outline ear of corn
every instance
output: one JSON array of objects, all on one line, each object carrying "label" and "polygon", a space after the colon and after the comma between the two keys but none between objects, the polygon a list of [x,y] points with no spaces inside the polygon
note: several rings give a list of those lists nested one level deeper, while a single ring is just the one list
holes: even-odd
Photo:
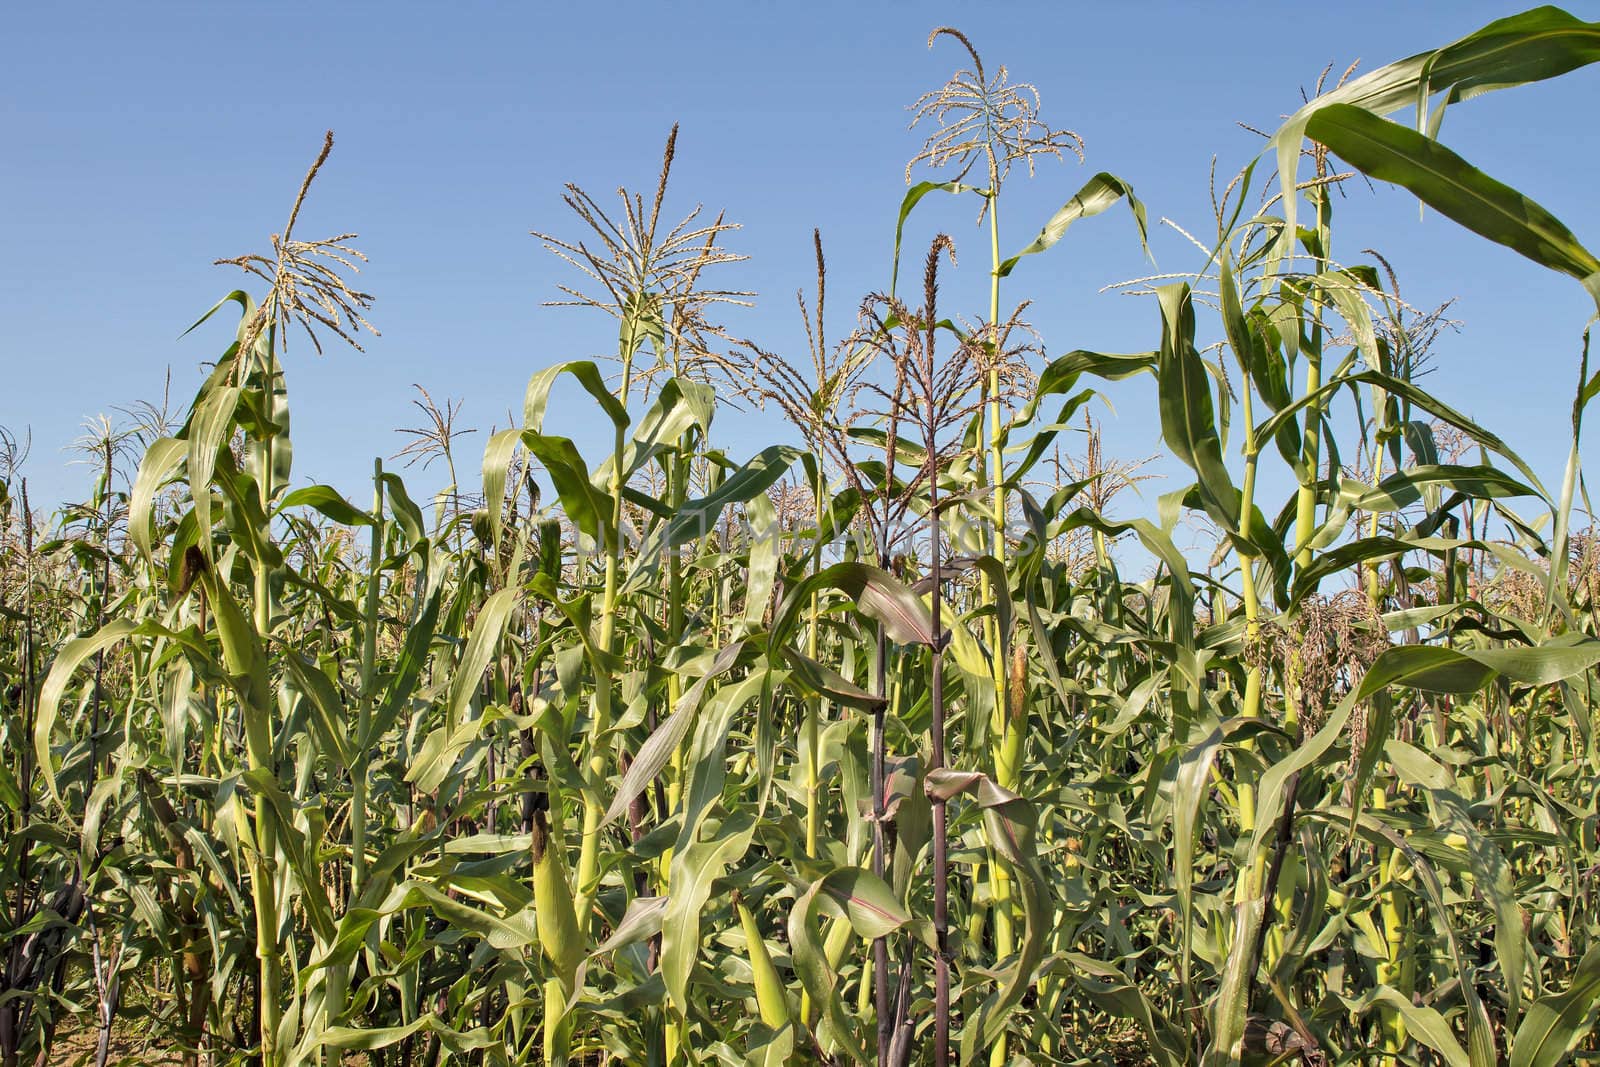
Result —
[{"label": "ear of corn", "polygon": [[734,903],[747,944],[748,961],[753,975],[757,1002],[762,1022],[775,1031],[789,1024],[789,1009],[785,987],[767,949],[754,915],[742,899],[736,895]]},{"label": "ear of corn", "polygon": [[561,849],[552,845],[543,812],[535,812],[530,850],[533,861],[532,887],[535,916],[541,949],[560,982],[566,996],[573,992],[576,971],[584,952],[583,941],[574,907],[573,895]]}]

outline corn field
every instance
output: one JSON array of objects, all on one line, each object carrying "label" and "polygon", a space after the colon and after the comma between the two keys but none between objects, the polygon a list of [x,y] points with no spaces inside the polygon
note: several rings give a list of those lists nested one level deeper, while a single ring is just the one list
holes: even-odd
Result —
[{"label": "corn field", "polygon": [[[1030,270],[1081,222],[1146,240],[1147,210],[1124,179],[1097,172],[1039,229],[1006,213],[1007,182],[1054,179],[1085,147],[958,29],[934,30],[930,55],[960,69],[912,108],[924,144],[893,223],[895,267],[875,294],[830,294],[821,232],[789,339],[734,337],[722,314],[742,302],[734,226],[721,215],[672,213],[673,129],[655,188],[600,199],[575,186],[535,240],[570,265],[559,301],[586,309],[616,360],[549,362],[532,374],[516,421],[474,440],[425,392],[402,459],[443,465],[451,484],[431,500],[414,498],[391,458],[356,495],[295,475],[289,415],[295,362],[371,333],[355,235],[304,240],[295,223],[334,144],[330,134],[266,252],[218,261],[241,282],[200,319],[232,337],[176,410],[153,404],[90,427],[88,498],[51,510],[28,498],[25,436],[0,436],[0,796],[0,1063],[333,1064],[1314,1064],[1546,1065],[1600,1055],[1592,1027],[1600,1007],[1599,539],[1590,532],[1578,440],[1600,378],[1588,365],[1588,323],[1572,322],[1572,348],[1524,361],[1570,402],[1572,451],[1560,485],[1545,485],[1508,441],[1453,408],[1447,376],[1421,376],[1444,315],[1407,304],[1388,260],[1338,243],[1334,206],[1359,212],[1364,179],[1397,185],[1431,212],[1584,285],[1600,309],[1600,262],[1559,219],[1440,142],[1443,109],[1600,60],[1600,24],[1539,7],[1421,55],[1325,82],[1214,195],[1187,271],[1127,283],[1148,298],[1148,329],[1111,354],[1029,329]],[[1109,384],[1141,375],[1156,385],[1148,420],[1188,477],[1143,519],[1110,517],[1140,466],[1104,456],[1089,406]],[[715,415],[731,401],[787,421],[764,448],[720,446]],[[580,403],[608,454],[545,429],[553,394]],[[939,282],[964,269],[988,280],[988,307],[945,307]],[[912,213],[946,229],[925,249],[902,239]],[[1175,539],[1180,524],[1210,532],[1200,552]]]}]

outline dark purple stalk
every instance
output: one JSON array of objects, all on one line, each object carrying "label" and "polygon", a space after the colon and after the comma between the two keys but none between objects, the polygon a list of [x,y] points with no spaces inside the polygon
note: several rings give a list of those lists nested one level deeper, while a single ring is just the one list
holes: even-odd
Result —
[{"label": "dark purple stalk", "polygon": [[[885,781],[885,721],[888,693],[886,680],[888,647],[886,632],[881,624],[877,628],[874,691],[879,700],[874,710],[870,781],[873,792],[874,834],[873,874],[881,879],[885,873],[887,844]],[[883,512],[876,539],[879,569],[888,570],[890,563],[890,531],[894,517],[894,471],[897,448],[899,405],[905,383],[905,366],[897,363],[895,388],[889,403],[882,492]],[[877,1055],[880,1067],[889,1067],[896,1021],[892,1014],[888,983],[888,945],[886,936],[874,939],[873,952],[875,988]]]},{"label": "dark purple stalk", "polygon": [[[932,588],[931,625],[933,640],[930,686],[932,747],[931,771],[945,767],[945,716],[943,684],[941,517],[939,513],[937,455],[933,437],[936,427],[933,395],[930,389],[925,398],[927,474],[929,486],[929,514]],[[948,873],[946,800],[937,797],[933,802],[934,920],[937,947],[935,966],[936,1003],[934,1060],[936,1067],[946,1067],[949,1061],[950,991],[950,960],[948,944]],[[934,333],[930,306],[927,345],[930,366]]]}]

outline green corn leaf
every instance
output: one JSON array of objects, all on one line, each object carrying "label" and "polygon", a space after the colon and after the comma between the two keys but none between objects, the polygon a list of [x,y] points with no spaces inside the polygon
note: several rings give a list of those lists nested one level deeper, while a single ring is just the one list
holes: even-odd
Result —
[{"label": "green corn leaf", "polygon": [[1141,246],[1148,258],[1150,254],[1147,237],[1147,224],[1145,207],[1125,181],[1107,172],[1100,172],[1093,177],[1061,208],[1051,217],[1035,240],[1016,254],[1001,263],[995,273],[999,277],[1007,277],[1023,257],[1048,250],[1061,240],[1073,222],[1099,214],[1125,199],[1135,220]]},{"label": "green corn leaf", "polygon": [[1053,360],[1041,372],[1032,394],[1018,416],[1017,425],[1027,424],[1033,418],[1043,398],[1071,391],[1085,373],[1111,381],[1120,381],[1155,369],[1158,363],[1158,352],[1114,354],[1075,350]]},{"label": "green corn leaf", "polygon": [[1176,456],[1197,473],[1201,497],[1207,514],[1224,529],[1236,533],[1239,514],[1239,494],[1232,483],[1223,458],[1220,422],[1212,400],[1210,375],[1194,344],[1194,314],[1189,286],[1180,284],[1159,289],[1164,328],[1157,373],[1162,435]]},{"label": "green corn leaf", "polygon": [[313,663],[306,661],[297,651],[285,650],[282,660],[288,671],[288,676],[293,688],[303,696],[311,707],[310,719],[319,742],[327,752],[337,758],[341,766],[351,766],[354,761],[349,747],[345,705],[332,680]]},{"label": "green corn leaf", "polygon": [[833,871],[819,882],[820,890],[834,905],[829,911],[844,918],[863,940],[870,941],[886,936],[910,922],[911,918],[891,889],[882,879],[863,869],[848,867]]},{"label": "green corn leaf", "polygon": [[778,524],[776,509],[766,495],[756,494],[745,504],[745,516],[749,528],[750,546],[746,559],[745,596],[744,612],[739,622],[740,632],[746,634],[759,630],[764,622],[773,597],[779,565],[781,531]]},{"label": "green corn leaf", "polygon": [[1538,491],[1495,467],[1484,465],[1424,464],[1410,467],[1385,478],[1374,487],[1347,481],[1340,494],[1347,496],[1353,509],[1370,512],[1398,511],[1420,500],[1425,489],[1437,488],[1458,492],[1475,499],[1493,499],[1517,497],[1539,497]]},{"label": "green corn leaf", "polygon": [[495,432],[486,443],[481,469],[485,504],[491,533],[490,538],[491,546],[499,547],[504,522],[504,506],[506,483],[510,466],[518,446],[522,441],[522,432],[514,428]]},{"label": "green corn leaf", "polygon": [[282,554],[273,540],[267,517],[262,509],[256,484],[253,478],[240,472],[234,464],[232,452],[222,452],[213,480],[223,496],[225,525],[233,541],[256,566],[269,572],[281,569],[283,562]]},{"label": "green corn leaf", "polygon": [[726,778],[726,746],[735,713],[760,694],[767,680],[764,672],[755,672],[741,681],[719,690],[700,719],[686,762],[690,776],[683,793],[683,823],[671,863],[669,900],[662,924],[661,969],[670,999],[680,1010],[688,1011],[688,986],[702,942],[702,912],[710,895],[713,881],[730,865],[746,853],[756,828],[752,813],[743,810],[731,814],[710,834],[702,829],[714,807],[720,803]]},{"label": "green corn leaf", "polygon": [[[1316,98],[1297,110],[1274,134],[1267,149],[1275,153],[1280,176],[1284,225],[1274,255],[1281,263],[1295,240],[1300,156],[1309,121],[1324,107],[1348,104],[1380,117],[1407,106],[1416,107],[1420,120],[1434,91],[1445,90],[1443,106],[1488,92],[1553,78],[1600,60],[1600,22],[1583,22],[1557,7],[1545,6],[1499,19],[1450,44],[1384,66]],[[1437,119],[1427,124],[1437,131]]]},{"label": "green corn leaf", "polygon": [[1377,371],[1366,370],[1333,377],[1318,390],[1301,398],[1258,424],[1255,431],[1258,440],[1264,440],[1279,433],[1300,410],[1315,403],[1320,404],[1340,389],[1356,384],[1376,386],[1418,407],[1462,432],[1481,447],[1505,457],[1542,500],[1549,502],[1550,498],[1534,471],[1501,438],[1412,383]]},{"label": "green corn leaf", "polygon": [[1382,653],[1369,667],[1360,684],[1335,706],[1320,730],[1283,759],[1274,764],[1262,775],[1258,791],[1258,821],[1250,847],[1250,856],[1259,855],[1268,834],[1272,832],[1286,800],[1285,787],[1291,776],[1316,764],[1340,739],[1345,725],[1356,706],[1392,684],[1444,693],[1469,694],[1478,691],[1499,673],[1528,684],[1548,684],[1579,673],[1600,662],[1600,640],[1585,638],[1538,647],[1466,651],[1427,645],[1396,646]]},{"label": "green corn leaf", "polygon": [[783,646],[781,651],[784,661],[792,668],[792,679],[805,690],[836,704],[864,711],[870,711],[884,704],[886,700],[859,686],[825,664],[811,659],[793,647]]},{"label": "green corn leaf", "polygon": [[234,416],[242,391],[237,387],[222,387],[206,391],[197,403],[188,430],[187,470],[191,496],[196,514],[201,542],[209,551],[212,537],[211,487],[219,450],[226,447]]},{"label": "green corn leaf", "polygon": [[407,630],[392,679],[385,690],[382,703],[373,715],[368,734],[358,739],[357,744],[360,750],[369,750],[386,734],[415,693],[421,674],[427,663],[435,635],[443,597],[443,584],[435,581],[429,584],[416,619]]},{"label": "green corn leaf", "polygon": [[[1402,834],[1375,818],[1372,813],[1359,814],[1338,806],[1326,806],[1318,810],[1308,810],[1303,814],[1308,821],[1353,825],[1364,839],[1380,847],[1392,848],[1401,854],[1410,864],[1421,899],[1427,903],[1434,920],[1434,929],[1442,937],[1455,973],[1465,976],[1469,973],[1437,873]],[[1467,1061],[1471,1067],[1493,1067],[1498,1061],[1494,1032],[1486,1008],[1473,983],[1463,981],[1460,986],[1467,1034]]]},{"label": "green corn leaf", "polygon": [[1568,1053],[1593,1027],[1595,1020],[1595,1004],[1600,1001],[1600,948],[1592,948],[1580,961],[1567,988],[1538,998],[1529,1009],[1510,1044],[1509,1059],[1510,1067],[1553,1067],[1566,1061]]},{"label": "green corn leaf", "polygon": [[218,580],[215,570],[208,565],[200,574],[199,580],[207,595],[214,613],[214,621],[220,640],[229,684],[239,699],[244,720],[247,752],[252,767],[265,767],[270,763],[275,747],[275,703],[271,694],[267,659],[260,636],[232,593],[227,582]]},{"label": "green corn leaf", "polygon": [[267,801],[272,818],[276,821],[276,835],[279,846],[289,859],[288,869],[283,873],[298,882],[299,893],[309,925],[321,944],[331,944],[337,938],[337,925],[326,895],[321,890],[321,868],[311,855],[310,848],[314,843],[313,835],[302,830],[297,814],[308,814],[309,806],[297,806],[296,801],[285,793],[268,768],[256,768],[246,772],[240,777],[250,790]]},{"label": "green corn leaf", "polygon": [[[703,498],[687,501],[676,509],[676,517],[667,525],[662,548],[675,548],[704,535],[711,530],[726,507],[747,501],[771,488],[803,454],[800,450],[789,446],[775,445],[766,448],[725,478],[715,490]],[[640,558],[648,558],[651,544],[639,551]]]},{"label": "green corn leaf", "polygon": [[1374,662],[1357,691],[1362,699],[1393,683],[1440,693],[1465,694],[1475,692],[1497,675],[1528,685],[1547,685],[1580,674],[1600,663],[1600,640],[1582,637],[1557,639],[1540,646],[1485,649],[1457,649],[1432,646],[1401,646],[1389,649]]},{"label": "green corn leaf", "polygon": [[279,503],[275,511],[280,513],[292,507],[309,506],[335,522],[347,526],[371,526],[377,524],[375,517],[351,504],[330,485],[313,485],[289,492]]},{"label": "green corn leaf", "polygon": [[1494,941],[1498,965],[1504,978],[1507,1003],[1507,1027],[1515,1025],[1521,1011],[1521,993],[1526,961],[1525,914],[1517,900],[1514,872],[1501,849],[1479,829],[1469,810],[1470,804],[1458,790],[1455,776],[1420,750],[1393,737],[1385,743],[1384,752],[1403,779],[1427,791],[1435,824],[1463,838],[1477,893],[1495,914]]},{"label": "green corn leaf", "polygon": [[565,514],[585,536],[606,544],[616,534],[611,528],[611,512],[607,494],[596,487],[591,479],[589,470],[574,442],[567,438],[524,432],[520,438],[529,451],[543,466],[555,487]]},{"label": "green corn leaf", "polygon": [[551,388],[562,374],[570,374],[600,405],[602,409],[616,427],[625,428],[630,420],[622,403],[607,386],[597,366],[591,361],[569,361],[555,364],[533,375],[525,392],[523,431],[533,434],[541,434]]},{"label": "green corn leaf", "polygon": [[1430,206],[1479,235],[1511,249],[1541,265],[1568,274],[1583,283],[1600,311],[1600,263],[1556,217],[1526,196],[1481,172],[1444,146],[1416,132],[1348,104],[1330,104],[1318,109],[1307,122],[1307,134],[1371,177],[1400,184]]},{"label": "green corn leaf", "polygon": [[1160,1067],[1180,1067],[1183,1042],[1165,1018],[1155,1009],[1149,997],[1118,968],[1079,952],[1065,952],[1059,954],[1066,966],[1072,969],[1074,983],[1096,1007],[1110,1015],[1136,1021],[1146,1041],[1149,1054]]},{"label": "green corn leaf", "polygon": [[1448,1021],[1435,1009],[1420,1005],[1390,986],[1384,985],[1369,991],[1353,1010],[1360,1015],[1368,1005],[1381,1005],[1388,1010],[1396,1012],[1405,1020],[1408,1031],[1422,1044],[1436,1052],[1449,1067],[1471,1067],[1472,1062],[1466,1050],[1462,1048]]},{"label": "green corn leaf", "polygon": [[874,1062],[868,1055],[859,1028],[845,1012],[843,998],[838,995],[838,978],[821,934],[820,917],[825,913],[841,918],[866,942],[885,936],[909,922],[909,917],[886,884],[871,873],[856,867],[839,867],[811,884],[796,900],[788,918],[788,933],[794,967],[804,989],[823,1014],[816,1031],[824,1047],[835,1046],[843,1049],[858,1065]]},{"label": "green corn leaf", "polygon": [[657,777],[666,766],[692,727],[707,688],[713,680],[720,678],[738,662],[745,648],[744,642],[736,642],[720,650],[704,674],[685,691],[670,714],[638,749],[610,805],[601,820],[601,826],[609,824],[626,812],[629,806]]},{"label": "green corn leaf", "polygon": [[133,620],[119,619],[111,622],[93,634],[68,641],[57,655],[40,691],[33,739],[39,772],[52,798],[59,804],[63,801],[55,774],[51,750],[61,702],[76,670],[91,657],[125,639],[136,631],[137,625]]},{"label": "green corn leaf", "polygon": [[682,435],[692,428],[697,428],[702,438],[708,435],[715,409],[716,397],[711,385],[680,377],[672,377],[662,384],[652,404],[641,420],[630,445],[629,458],[624,467],[630,477],[647,464],[665,447],[675,447]]},{"label": "green corn leaf", "polygon": [[849,561],[833,565],[799,583],[788,595],[774,622],[772,632],[775,643],[785,641],[796,625],[803,609],[808,608],[813,591],[836,590],[850,598],[862,614],[882,624],[891,640],[906,645],[933,645],[934,639],[930,607],[908,587],[886,572],[868,565]]},{"label": "green corn leaf", "polygon": [[1179,966],[1179,981],[1187,985],[1191,980],[1190,970],[1193,944],[1195,843],[1201,805],[1210,789],[1210,774],[1222,747],[1223,731],[1220,723],[1188,747],[1179,760],[1173,793],[1173,820],[1174,866],[1182,931]]},{"label": "green corn leaf", "polygon": [[673,853],[670,878],[671,892],[662,918],[661,971],[670,1001],[682,1011],[689,1010],[689,985],[702,944],[702,912],[711,895],[712,883],[745,854],[754,836],[755,824],[752,814],[740,812],[719,823],[711,835],[691,840]]},{"label": "green corn leaf", "polygon": [[1246,315],[1241,303],[1236,275],[1231,256],[1225,251],[1219,269],[1219,291],[1222,319],[1228,341],[1248,379],[1247,387],[1253,386],[1272,409],[1277,410],[1290,402],[1286,364],[1278,344],[1274,342],[1270,324],[1264,315]]},{"label": "green corn leaf", "polygon": [[429,793],[436,791],[454,768],[456,758],[476,735],[476,729],[467,719],[471,703],[486,670],[501,641],[518,593],[516,589],[503,589],[491,595],[483,604],[460,659],[453,672],[445,706],[445,723],[432,733],[417,754],[406,776],[419,790]]},{"label": "green corn leaf", "polygon": [[399,475],[386,472],[380,477],[391,512],[413,550],[427,540],[428,532],[421,510],[410,497]]},{"label": "green corn leaf", "polygon": [[159,488],[168,482],[187,455],[187,442],[174,438],[161,438],[151,444],[143,457],[131,491],[129,502],[128,533],[140,553],[148,563],[152,560],[152,543],[154,534],[152,528],[154,495]]},{"label": "green corn leaf", "polygon": [[928,773],[925,785],[930,799],[947,799],[966,792],[972,795],[982,811],[987,840],[1014,874],[1024,917],[1024,934],[1016,955],[1002,976],[999,988],[984,1001],[980,1010],[962,1030],[962,1062],[970,1062],[978,1048],[990,1048],[1005,1030],[1010,1017],[1031,985],[1035,969],[1043,957],[1050,916],[1049,894],[1036,852],[1037,812],[1032,804],[1003,788],[983,773],[940,769]]}]

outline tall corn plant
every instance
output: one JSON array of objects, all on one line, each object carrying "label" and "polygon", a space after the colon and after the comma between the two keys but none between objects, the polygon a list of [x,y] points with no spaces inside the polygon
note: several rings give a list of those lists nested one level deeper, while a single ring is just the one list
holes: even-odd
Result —
[{"label": "tall corn plant", "polygon": [[[1031,84],[1012,82],[1005,66],[990,75],[969,38],[954,27],[939,27],[929,35],[929,46],[946,37],[963,46],[973,65],[957,71],[945,85],[921,97],[913,107],[913,125],[932,121],[938,126],[905,169],[908,186],[917,164],[958,171],[953,180],[912,184],[902,205],[896,239],[896,275],[898,271],[900,233],[911,210],[929,192],[973,193],[981,200],[978,223],[987,222],[990,257],[988,310],[978,332],[985,353],[981,365],[985,457],[973,466],[979,483],[987,481],[992,496],[989,512],[975,516],[984,552],[1004,569],[1011,517],[1008,495],[1020,472],[1007,470],[1006,452],[1011,430],[1006,403],[1026,391],[1026,370],[1006,345],[1022,308],[1002,319],[1000,285],[1023,258],[1058,244],[1073,221],[1100,213],[1126,198],[1144,239],[1144,208],[1124,181],[1108,173],[1097,174],[1044,225],[1037,238],[1014,256],[1001,258],[1000,217],[1002,187],[1014,163],[1024,163],[1032,177],[1039,160],[1071,151],[1083,160],[1082,139],[1070,130],[1052,128],[1039,117],[1039,94]],[[1002,788],[1016,788],[1026,729],[1021,709],[1008,703],[1012,634],[999,628],[999,598],[989,568],[980,570],[981,602],[987,614],[985,639],[989,649],[990,691],[982,698],[991,704],[992,771]],[[1014,947],[1012,895],[1004,864],[991,863],[996,951],[1007,956]],[[1005,1047],[1002,1041],[992,1048],[991,1063],[1005,1063]],[[967,176],[977,167],[986,178],[984,185],[966,185]]]}]

